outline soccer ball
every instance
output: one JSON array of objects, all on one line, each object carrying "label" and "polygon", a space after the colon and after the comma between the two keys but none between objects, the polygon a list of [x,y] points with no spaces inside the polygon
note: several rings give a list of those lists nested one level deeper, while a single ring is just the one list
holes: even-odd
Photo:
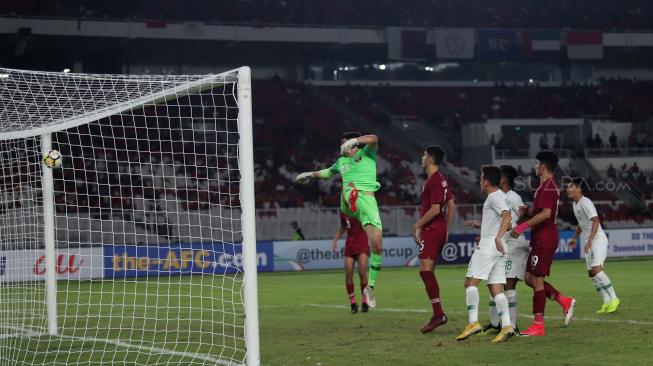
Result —
[{"label": "soccer ball", "polygon": [[44,165],[50,168],[57,168],[61,166],[62,162],[62,158],[61,153],[57,150],[52,150],[48,152],[48,153],[44,155],[43,160]]}]

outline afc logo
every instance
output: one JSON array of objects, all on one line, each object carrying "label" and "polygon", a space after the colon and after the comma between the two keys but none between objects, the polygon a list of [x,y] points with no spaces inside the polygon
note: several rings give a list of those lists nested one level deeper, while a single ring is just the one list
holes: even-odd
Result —
[{"label": "afc logo", "polygon": [[350,167],[349,164],[346,163],[342,165],[342,173],[348,173],[350,171]]}]

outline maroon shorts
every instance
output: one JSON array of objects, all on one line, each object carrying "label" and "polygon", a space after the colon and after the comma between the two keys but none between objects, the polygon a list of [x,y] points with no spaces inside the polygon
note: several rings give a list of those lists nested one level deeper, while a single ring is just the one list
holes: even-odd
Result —
[{"label": "maroon shorts", "polygon": [[370,249],[369,244],[365,243],[365,245],[358,245],[354,246],[350,245],[346,245],[344,251],[344,256],[353,258],[357,258],[358,256],[359,255],[364,253],[368,255],[369,257],[370,253]]},{"label": "maroon shorts", "polygon": [[436,262],[441,252],[443,247],[446,243],[447,232],[446,229],[439,229],[427,228],[422,231],[421,236],[421,243],[418,257],[421,259],[430,259]]},{"label": "maroon shorts", "polygon": [[557,248],[550,248],[532,247],[528,258],[526,271],[534,275],[539,276],[550,276],[550,270],[555,254]]}]

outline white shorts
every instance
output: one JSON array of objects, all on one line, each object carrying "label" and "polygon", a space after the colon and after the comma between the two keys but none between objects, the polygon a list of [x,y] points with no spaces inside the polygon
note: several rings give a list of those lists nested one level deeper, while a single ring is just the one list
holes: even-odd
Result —
[{"label": "white shorts", "polygon": [[[608,242],[607,237],[603,236],[600,237],[596,236],[592,243],[592,249],[589,253],[585,253],[585,257],[586,265],[587,270],[591,270],[592,267],[599,266],[603,266],[607,256],[608,248]],[[582,239],[582,241],[577,245],[581,245],[581,249],[582,251],[586,242],[586,239]]]},{"label": "white shorts", "polygon": [[474,278],[482,280],[487,280],[488,284],[506,284],[506,276],[505,272],[506,260],[506,256],[500,256],[492,255],[476,250],[471,257],[468,267],[466,277],[470,278]]},{"label": "white shorts", "polygon": [[505,270],[506,278],[516,278],[520,280],[524,279],[529,253],[530,255],[530,249],[529,242],[522,237],[506,241],[507,250],[508,250]]}]

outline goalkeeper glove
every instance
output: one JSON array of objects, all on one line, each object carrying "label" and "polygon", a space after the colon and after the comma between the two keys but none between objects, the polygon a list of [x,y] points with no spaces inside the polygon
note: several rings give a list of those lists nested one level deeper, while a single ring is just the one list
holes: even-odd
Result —
[{"label": "goalkeeper glove", "polygon": [[298,175],[297,174],[296,181],[300,184],[307,184],[312,178],[312,173],[310,172],[305,172]]},{"label": "goalkeeper glove", "polygon": [[348,155],[352,148],[358,145],[359,143],[358,138],[353,138],[346,141],[346,142],[341,145],[341,155]]}]

